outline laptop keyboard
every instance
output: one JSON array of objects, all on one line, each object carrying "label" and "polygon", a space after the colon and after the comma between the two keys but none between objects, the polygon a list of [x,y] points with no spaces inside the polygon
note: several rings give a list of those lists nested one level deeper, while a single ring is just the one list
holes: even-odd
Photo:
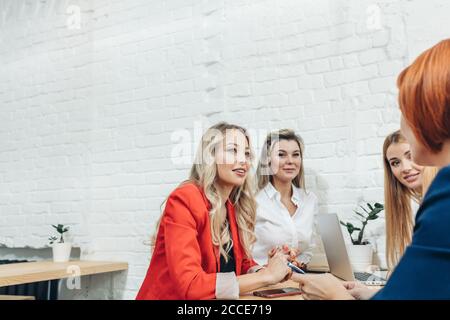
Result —
[{"label": "laptop keyboard", "polygon": [[385,279],[383,278],[370,273],[362,272],[354,272],[355,278],[360,281],[364,282],[369,280],[372,281],[385,281]]}]

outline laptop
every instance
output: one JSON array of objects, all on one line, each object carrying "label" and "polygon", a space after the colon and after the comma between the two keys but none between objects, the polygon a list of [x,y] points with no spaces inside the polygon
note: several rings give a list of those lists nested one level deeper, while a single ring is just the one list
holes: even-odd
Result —
[{"label": "laptop", "polygon": [[336,214],[318,214],[317,216],[318,230],[321,236],[329,266],[330,271],[333,275],[346,281],[359,281],[367,285],[372,285],[381,286],[386,284],[386,279],[383,278],[372,273],[364,272],[353,272],[353,271],[347,251],[346,246],[338,218]]}]

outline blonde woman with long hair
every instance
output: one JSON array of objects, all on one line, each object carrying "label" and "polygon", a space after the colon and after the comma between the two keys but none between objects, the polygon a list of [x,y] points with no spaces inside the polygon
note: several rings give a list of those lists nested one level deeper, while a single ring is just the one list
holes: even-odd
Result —
[{"label": "blonde woman with long hair", "polygon": [[[412,161],[411,156],[410,145],[399,130],[392,133],[386,137],[383,146],[384,187],[385,209],[386,251],[386,258],[388,269],[392,272],[407,247],[411,242],[414,224],[414,218],[424,195],[432,180],[436,172],[435,168],[419,166]],[[371,298],[377,291],[360,283],[348,283],[347,286],[351,289],[351,293],[355,298],[365,300]]]},{"label": "blonde woman with long hair", "polygon": [[384,179],[385,209],[386,233],[386,258],[388,269],[392,271],[395,267],[406,248],[411,242],[415,215],[421,202],[423,197],[437,172],[435,168],[419,166],[412,161],[411,156],[410,145],[400,131],[396,131],[386,137],[383,147]]},{"label": "blonde woman with long hair", "polygon": [[220,123],[209,128],[203,136],[188,180],[183,183],[171,193],[166,202],[165,209],[160,220],[153,253],[148,271],[136,299],[161,299],[170,300],[193,299],[237,299],[239,294],[277,283],[289,277],[291,272],[287,265],[287,257],[281,253],[276,253],[265,268],[261,268],[251,257],[251,248],[255,240],[254,230],[256,205],[252,190],[253,184],[250,173],[252,157],[249,135],[245,129],[239,126],[225,123]]},{"label": "blonde woman with long hair", "polygon": [[282,129],[268,134],[262,149],[262,154],[257,169],[258,192],[256,198],[258,203],[255,232],[257,240],[253,250],[254,259],[260,264],[266,263],[268,257],[281,248],[284,253],[288,253],[291,261],[298,266],[305,269],[312,256],[312,250],[314,246],[314,217],[318,210],[318,200],[314,193],[306,191],[303,158],[305,148],[302,138],[291,129]]}]

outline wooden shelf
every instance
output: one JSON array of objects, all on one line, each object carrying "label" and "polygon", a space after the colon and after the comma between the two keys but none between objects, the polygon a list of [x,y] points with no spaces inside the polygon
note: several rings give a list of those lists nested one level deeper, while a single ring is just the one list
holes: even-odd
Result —
[{"label": "wooden shelf", "polygon": [[35,297],[33,296],[25,296],[7,295],[0,295],[0,300],[35,300]]},{"label": "wooden shelf", "polygon": [[124,262],[87,261],[80,261],[78,260],[61,263],[55,263],[51,261],[29,262],[0,265],[0,287],[36,282],[68,278],[73,277],[75,272],[79,271],[79,276],[91,275],[126,270],[128,269],[128,263]]}]

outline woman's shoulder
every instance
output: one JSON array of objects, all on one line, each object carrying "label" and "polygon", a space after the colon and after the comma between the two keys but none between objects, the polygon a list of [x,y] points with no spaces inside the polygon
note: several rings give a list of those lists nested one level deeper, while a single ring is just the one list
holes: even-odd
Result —
[{"label": "woman's shoulder", "polygon": [[178,199],[188,204],[205,204],[206,198],[203,191],[202,187],[191,181],[187,181],[182,183],[171,192],[168,199]]},{"label": "woman's shoulder", "polygon": [[443,186],[447,187],[447,189],[450,189],[450,165],[441,169],[438,173],[435,178],[435,181]]},{"label": "woman's shoulder", "polygon": [[183,182],[171,192],[167,200],[164,214],[166,218],[176,221],[188,221],[193,218],[197,224],[204,224],[209,211],[208,202],[202,188],[198,185],[192,182]]},{"label": "woman's shoulder", "polygon": [[450,165],[441,169],[436,176],[431,184],[427,193],[424,198],[424,202],[432,198],[432,199],[437,197],[442,198],[446,201],[450,203],[450,197],[449,199],[450,191]]},{"label": "woman's shoulder", "polygon": [[444,167],[437,175],[429,189],[420,207],[416,217],[416,225],[415,230],[416,236],[416,240],[420,239],[421,244],[423,242],[436,244],[436,241],[441,241],[445,239],[446,246],[450,245],[448,234],[448,226],[450,222],[450,214],[448,209],[450,206],[450,167]]}]

